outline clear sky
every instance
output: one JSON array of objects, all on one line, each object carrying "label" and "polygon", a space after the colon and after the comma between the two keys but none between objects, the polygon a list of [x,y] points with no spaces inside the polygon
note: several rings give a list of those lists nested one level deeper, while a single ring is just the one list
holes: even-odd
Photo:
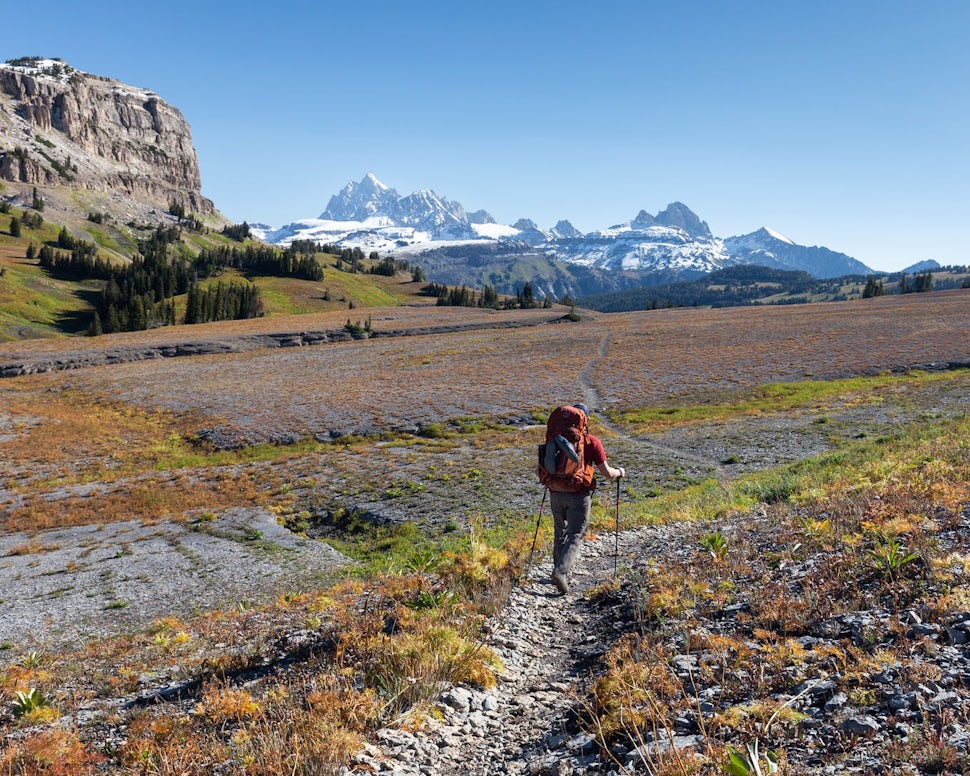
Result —
[{"label": "clear sky", "polygon": [[768,226],[798,242],[845,252],[876,269],[893,270],[927,258],[946,264],[970,264],[970,0],[650,0],[441,2],[396,0],[248,3],[212,1],[47,0],[16,23],[0,28],[0,59],[30,56],[60,57],[75,68],[152,90],[185,114],[201,165],[203,191],[229,219],[278,225],[321,214],[331,195],[370,172],[403,195],[424,187],[507,224],[526,216],[546,228],[565,217],[582,231],[603,228],[681,200],[723,238]]}]

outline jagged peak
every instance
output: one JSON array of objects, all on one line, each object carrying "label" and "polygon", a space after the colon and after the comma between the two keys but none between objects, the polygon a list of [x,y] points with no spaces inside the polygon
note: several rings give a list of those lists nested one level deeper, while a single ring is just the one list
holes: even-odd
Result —
[{"label": "jagged peak", "polygon": [[513,228],[523,231],[534,230],[538,230],[537,226],[533,220],[526,218],[521,218],[513,224],[512,223]]},{"label": "jagged peak", "polygon": [[578,237],[582,236],[582,233],[572,225],[570,221],[566,219],[562,219],[555,224],[553,231],[559,236],[569,238]]},{"label": "jagged peak", "polygon": [[367,190],[386,191],[390,188],[380,181],[372,172],[368,172],[359,183],[358,186]]},{"label": "jagged peak", "polygon": [[405,200],[411,200],[443,203],[448,201],[447,199],[439,196],[431,189],[423,188],[415,191],[410,194],[402,198]]},{"label": "jagged peak", "polygon": [[663,211],[659,212],[655,218],[656,223],[661,225],[681,228],[692,236],[712,239],[713,236],[707,224],[703,221],[688,207],[682,203],[676,201],[669,204]]},{"label": "jagged peak", "polygon": [[655,224],[657,220],[643,208],[640,211],[631,223],[631,227],[639,229],[646,228]]},{"label": "jagged peak", "polygon": [[484,209],[481,209],[467,215],[469,223],[481,225],[486,224],[495,224],[496,222],[494,217]]}]

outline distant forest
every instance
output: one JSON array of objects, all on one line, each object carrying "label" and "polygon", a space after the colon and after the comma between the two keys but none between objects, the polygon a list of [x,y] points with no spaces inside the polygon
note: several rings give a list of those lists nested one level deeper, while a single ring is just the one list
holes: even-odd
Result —
[{"label": "distant forest", "polygon": [[602,312],[619,312],[680,307],[722,307],[758,304],[795,304],[816,301],[837,301],[888,294],[920,292],[970,286],[970,270],[966,267],[942,267],[934,271],[926,270],[910,275],[903,273],[871,275],[849,275],[836,278],[818,279],[803,271],[789,271],[754,265],[740,265],[719,270],[695,279],[627,290],[584,296],[576,301],[580,306]]},{"label": "distant forest", "polygon": [[[268,246],[226,246],[203,250],[193,259],[170,255],[169,247],[180,242],[181,228],[173,226],[166,228],[158,227],[148,238],[139,242],[139,253],[127,265],[115,265],[99,256],[95,244],[74,238],[63,227],[56,242],[44,244],[36,254],[41,267],[58,276],[105,281],[96,298],[88,333],[95,336],[105,333],[140,330],[177,323],[175,296],[187,294],[184,324],[258,317],[263,314],[263,303],[256,285],[246,281],[219,282],[207,288],[200,287],[199,280],[214,277],[231,268],[252,274],[292,277],[316,281],[323,280],[323,269],[313,254],[320,246],[302,244],[282,251]],[[35,258],[35,249],[32,243],[27,250],[27,258]],[[223,231],[234,240],[246,235]]]}]

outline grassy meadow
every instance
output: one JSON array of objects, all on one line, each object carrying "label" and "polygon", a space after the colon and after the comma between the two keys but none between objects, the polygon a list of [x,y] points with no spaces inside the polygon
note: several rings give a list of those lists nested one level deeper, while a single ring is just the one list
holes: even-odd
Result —
[{"label": "grassy meadow", "polygon": [[[0,622],[19,617],[18,587],[32,574],[62,578],[58,592],[30,602],[47,620],[16,639],[0,634],[0,774],[336,773],[384,725],[421,728],[445,682],[495,687],[503,669],[488,645],[486,627],[525,570],[541,492],[531,472],[545,414],[560,402],[586,401],[612,461],[625,467],[621,526],[684,525],[685,543],[592,589],[588,596],[629,606],[639,626],[612,638],[586,689],[584,723],[604,750],[668,726],[694,700],[689,682],[671,675],[672,633],[685,634],[705,673],[725,676],[718,713],[708,720],[700,759],[671,754],[653,763],[654,774],[720,773],[731,752],[756,739],[798,771],[797,718],[778,694],[820,670],[831,671],[860,704],[870,697],[880,669],[895,664],[906,686],[927,680],[926,646],[901,634],[809,654],[793,640],[848,612],[875,609],[943,625],[970,609],[966,398],[970,385],[970,291],[937,292],[833,304],[581,315],[563,323],[563,309],[505,312],[435,308],[417,296],[409,278],[374,279],[327,269],[322,284],[276,280],[264,285],[271,316],[254,321],[185,326],[92,339],[57,337],[0,344],[0,363],[88,351],[341,327],[346,319],[370,318],[375,334],[370,339],[69,369],[0,380],[0,536],[8,538],[0,569],[24,566],[0,594]],[[277,578],[272,591],[200,608],[189,598],[141,618],[137,601],[112,597],[88,624],[88,637],[69,644],[54,638],[75,567],[51,567],[55,532],[123,525],[205,532],[231,510],[261,510],[302,540],[328,543],[348,560],[317,579]],[[0,302],[15,327],[50,335],[59,317],[82,308],[84,287],[50,282],[8,243],[0,245]],[[963,695],[949,717],[931,715],[906,746],[883,752],[888,763],[922,762],[930,773],[961,772],[942,730],[970,722]],[[615,527],[610,487],[596,496],[593,531],[602,535]],[[718,613],[744,603],[737,629],[716,633],[708,626]],[[255,533],[238,542],[254,555],[285,552]],[[824,756],[836,766],[854,745],[846,739]],[[796,581],[784,574],[793,564],[806,571]],[[549,526],[542,525],[539,550],[548,548]]]}]

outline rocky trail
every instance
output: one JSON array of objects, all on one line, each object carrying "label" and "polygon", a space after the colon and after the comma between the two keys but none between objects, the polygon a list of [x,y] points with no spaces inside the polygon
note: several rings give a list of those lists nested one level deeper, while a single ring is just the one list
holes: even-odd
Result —
[{"label": "rocky trail", "polygon": [[[367,770],[413,776],[515,774],[546,776],[611,773],[655,774],[672,762],[685,763],[711,743],[703,719],[712,717],[722,686],[696,680],[697,656],[679,640],[683,634],[664,637],[673,659],[668,668],[693,688],[685,699],[692,708],[662,729],[644,732],[637,745],[614,743],[606,751],[587,713],[592,683],[605,666],[600,660],[622,635],[643,631],[634,608],[639,581],[651,570],[664,569],[696,552],[703,531],[721,531],[732,542],[768,542],[760,552],[774,551],[771,522],[763,509],[702,527],[688,524],[649,526],[586,537],[568,595],[560,596],[550,581],[550,560],[533,566],[524,584],[512,590],[505,608],[495,616],[484,643],[500,657],[505,667],[494,690],[460,686],[447,688],[436,702],[437,713],[416,731],[386,728],[345,773]],[[822,670],[777,700],[806,716],[795,748],[787,753],[792,773],[887,773],[883,747],[904,747],[931,720],[942,720],[928,750],[913,755],[914,765],[900,772],[968,773],[970,738],[970,612],[954,615],[947,624],[925,623],[916,609],[898,612],[881,609],[840,614],[794,646],[824,654],[850,643],[866,648],[874,632],[903,632],[913,643],[910,666],[890,665],[875,676],[873,688],[851,697],[837,690],[844,677],[837,671]],[[675,435],[662,441],[631,437],[598,412],[596,421],[611,431],[628,467],[661,454],[691,465],[725,482],[734,474],[716,460],[718,444],[698,444],[693,451],[672,446],[692,441]],[[741,638],[751,601],[742,593],[741,602],[699,628]],[[612,337],[608,332],[580,377],[584,402],[595,409],[603,406],[594,381],[597,363],[608,355]],[[789,458],[792,435],[785,429],[766,428],[758,432],[771,460]],[[965,509],[960,523],[942,541],[965,547],[970,536],[970,510]],[[810,574],[811,560],[792,565],[792,579]],[[744,665],[732,669],[741,685],[751,682]],[[833,750],[841,750],[841,766],[825,765]],[[622,527],[622,489],[616,489],[618,512],[617,528]],[[906,674],[922,676],[926,680],[901,686]],[[955,758],[956,769],[946,770],[947,757]],[[772,450],[771,439],[780,440],[779,451]],[[930,766],[921,770],[917,758]]]},{"label": "rocky trail", "polygon": [[[505,607],[494,619],[486,645],[500,657],[504,666],[497,689],[486,691],[454,686],[443,693],[437,705],[442,720],[431,720],[417,733],[396,729],[382,730],[377,745],[360,754],[357,764],[374,770],[418,776],[455,774],[490,775],[598,773],[638,767],[636,757],[620,746],[604,757],[595,736],[580,725],[589,680],[598,661],[617,637],[636,628],[628,605],[604,602],[589,591],[618,581],[617,570],[626,575],[667,552],[676,552],[688,530],[685,526],[653,526],[598,535],[589,534],[575,568],[570,592],[562,596],[550,582],[551,559],[533,565],[524,584],[513,589]],[[608,332],[579,379],[585,403],[594,409],[602,406],[593,378],[597,363],[607,356],[612,337]],[[634,446],[645,446],[716,469],[712,462],[682,451],[629,437],[598,413],[597,421]],[[608,485],[619,518],[623,495]],[[679,745],[689,745],[694,740],[681,740]],[[540,508],[540,519],[550,519]]]},{"label": "rocky trail", "polygon": [[534,566],[525,585],[514,589],[506,606],[493,623],[487,642],[505,664],[497,689],[486,691],[456,686],[444,692],[437,705],[442,720],[431,720],[417,733],[392,728],[380,732],[378,745],[360,754],[357,763],[380,771],[411,775],[452,774],[541,774],[596,773],[631,764],[628,752],[615,750],[616,762],[602,761],[596,739],[577,724],[593,666],[617,636],[635,627],[626,608],[588,596],[589,590],[613,581],[615,553],[618,547],[620,568],[625,572],[677,544],[684,527],[658,526],[588,538],[569,594],[561,596],[549,581],[551,562]]},{"label": "rocky trail", "polygon": [[[788,756],[792,774],[970,773],[970,611],[953,602],[943,614],[863,597],[872,581],[860,578],[858,606],[818,607],[812,628],[791,628],[795,637],[775,645],[798,656],[775,673],[776,684],[747,692],[766,662],[756,663],[771,647],[752,639],[752,617],[776,593],[779,619],[785,619],[784,604],[806,599],[781,595],[810,579],[826,592],[819,569],[827,556],[821,551],[788,552],[770,509],[761,508],[710,524],[673,523],[588,535],[574,574],[572,592],[562,597],[550,582],[550,563],[542,554],[483,632],[482,643],[503,661],[497,687],[443,686],[430,715],[380,730],[342,773],[533,775],[660,773],[657,764],[711,746],[709,768],[716,768],[728,737],[708,728],[717,714],[753,699],[789,704],[808,717],[790,737],[765,742]],[[611,402],[596,383],[597,368],[618,343],[608,331],[580,374],[578,397],[594,409],[593,431],[601,427],[611,462],[632,474],[621,483],[620,529],[627,506],[657,485],[731,478],[830,451],[846,440],[881,435],[918,418],[958,417],[965,413],[966,377],[907,391],[905,384],[871,402],[837,400],[822,406],[677,428],[647,437],[624,432],[601,410]],[[252,570],[254,576],[285,577],[315,543],[288,537],[270,514],[236,511],[174,528],[120,524],[97,529],[109,542],[85,547],[77,532],[58,537],[11,535],[0,570],[20,586],[28,573],[37,577],[35,593],[21,603],[52,619],[61,610],[88,615],[92,632],[124,616],[150,612],[140,589],[157,576],[150,564],[173,556],[189,570],[187,576],[219,592],[236,579],[239,555],[274,555]],[[669,716],[669,728],[643,733],[637,744],[613,735],[606,752],[588,713],[591,686],[605,668],[602,659],[621,637],[649,632],[663,648],[663,667],[682,687],[683,714]],[[670,622],[645,621],[639,597],[654,573],[670,576],[685,568],[711,585],[730,585],[730,607],[711,607]],[[932,733],[935,724],[941,753],[956,752],[959,768],[892,770],[879,765],[883,752]],[[943,519],[934,538],[943,552],[970,558],[970,506]],[[723,534],[741,571],[735,577],[708,575],[698,539],[712,530]],[[446,514],[446,494],[464,490],[445,485],[389,501],[405,520],[415,517],[417,503],[433,504],[435,513]],[[138,698],[166,699],[170,690],[187,710],[198,700],[182,685],[158,684],[172,677],[146,674]],[[527,503],[533,494],[522,486],[522,467],[499,466],[511,472],[507,489],[496,487],[496,503],[509,503],[514,492]],[[708,639],[720,639],[745,657],[729,662],[712,647],[706,655],[695,650]],[[718,680],[695,681],[701,659],[724,669]],[[25,643],[40,621],[25,617],[15,636]],[[320,551],[320,574],[342,559]],[[614,489],[607,485],[599,494],[612,510]],[[278,664],[286,670],[296,653],[282,651]],[[851,651],[869,660],[849,667]],[[104,595],[83,600],[99,584]],[[928,576],[917,581],[935,594]],[[171,594],[190,600],[192,594],[174,589]],[[153,604],[171,606],[157,592]],[[70,590],[62,580],[77,577]]]}]

